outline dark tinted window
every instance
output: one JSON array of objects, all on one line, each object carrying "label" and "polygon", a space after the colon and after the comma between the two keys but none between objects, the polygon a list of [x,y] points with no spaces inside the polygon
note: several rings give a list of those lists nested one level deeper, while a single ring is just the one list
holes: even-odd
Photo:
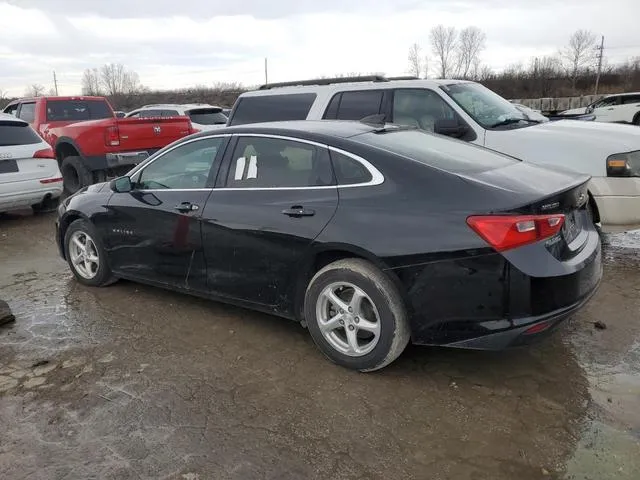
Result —
[{"label": "dark tinted window", "polygon": [[4,113],[10,114],[15,116],[16,113],[18,108],[19,104],[16,103],[16,104],[9,106],[5,108]]},{"label": "dark tinted window", "polygon": [[34,130],[27,125],[19,123],[0,121],[0,146],[4,146],[23,145],[40,143],[42,140]]},{"label": "dark tinted window", "polygon": [[337,117],[340,100],[342,94],[338,94],[334,95],[329,104],[325,113],[323,117],[325,119],[336,119]]},{"label": "dark tinted window", "polygon": [[460,141],[456,141],[437,135],[428,133],[420,130],[413,129],[394,131],[383,133],[367,133],[353,138],[353,140],[358,141],[442,170],[454,173],[466,173],[486,171],[518,163],[515,159],[490,150]]},{"label": "dark tinted window", "polygon": [[192,121],[193,122],[202,125],[209,125],[226,124],[228,118],[223,114],[221,109],[210,109],[202,108],[200,109],[193,109],[186,112]]},{"label": "dark tinted window", "polygon": [[32,123],[35,119],[35,103],[24,103],[21,104],[18,116],[23,120],[27,122]]},{"label": "dark tinted window", "polygon": [[113,115],[106,102],[99,100],[49,100],[46,105],[47,109],[47,121],[79,121],[112,118]]},{"label": "dark tinted window", "polygon": [[140,175],[137,187],[141,189],[194,189],[206,187],[211,167],[224,138],[208,138],[183,144],[163,155],[143,169]]},{"label": "dark tinted window", "polygon": [[312,105],[316,97],[315,93],[306,93],[302,94],[275,95],[261,96],[252,96],[241,98],[231,118],[230,125],[236,125],[260,122],[297,120],[305,120]]},{"label": "dark tinted window", "polygon": [[165,117],[180,116],[180,114],[175,110],[162,110],[161,113],[162,116]]},{"label": "dark tinted window", "polygon": [[372,175],[363,164],[350,157],[335,151],[330,151],[330,154],[338,185],[348,185],[368,182],[372,180]]},{"label": "dark tinted window", "polygon": [[625,104],[632,104],[640,102],[640,95],[630,95],[626,96],[622,96],[622,103]]},{"label": "dark tinted window", "polygon": [[227,178],[227,187],[240,188],[266,188],[320,186],[333,184],[333,176],[330,163],[326,150],[309,144],[276,138],[254,137],[241,137],[237,144]]},{"label": "dark tinted window", "polygon": [[344,120],[360,120],[366,116],[379,114],[383,95],[383,91],[351,91],[342,93],[338,110],[337,119]]}]

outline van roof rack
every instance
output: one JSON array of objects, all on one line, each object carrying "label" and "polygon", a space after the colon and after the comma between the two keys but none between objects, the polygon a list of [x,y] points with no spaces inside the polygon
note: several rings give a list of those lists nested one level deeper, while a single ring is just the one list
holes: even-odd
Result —
[{"label": "van roof rack", "polygon": [[371,82],[386,82],[390,80],[383,75],[370,75],[368,76],[360,76],[344,77],[326,78],[307,80],[284,82],[264,84],[259,87],[259,90],[266,90],[274,88],[293,86],[325,85],[344,83]]}]

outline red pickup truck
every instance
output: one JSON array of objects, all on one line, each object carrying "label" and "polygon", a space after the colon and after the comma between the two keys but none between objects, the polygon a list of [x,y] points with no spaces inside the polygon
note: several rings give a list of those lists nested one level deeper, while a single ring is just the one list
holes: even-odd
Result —
[{"label": "red pickup truck", "polygon": [[63,178],[65,191],[73,193],[83,187],[97,182],[104,181],[109,177],[123,175],[134,166],[156,151],[178,139],[195,132],[188,117],[181,116],[150,118],[116,118],[113,109],[105,97],[80,96],[78,97],[42,97],[16,100],[5,107],[4,112],[12,114],[28,122],[54,149]]}]

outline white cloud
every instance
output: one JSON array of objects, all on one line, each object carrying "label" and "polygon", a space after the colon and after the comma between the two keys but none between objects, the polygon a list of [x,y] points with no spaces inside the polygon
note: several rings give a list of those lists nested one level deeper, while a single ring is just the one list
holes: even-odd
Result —
[{"label": "white cloud", "polygon": [[606,54],[611,64],[640,53],[640,39],[635,32],[640,5],[637,0],[609,0],[606,11],[616,15],[602,15],[602,4],[595,0],[570,1],[458,0],[422,2],[405,0],[389,1],[383,8],[368,0],[326,0],[322,2],[306,0],[282,0],[278,2],[191,0],[187,4],[165,0],[153,1],[113,0],[109,2],[77,0],[0,0],[0,17],[4,21],[0,33],[0,88],[19,96],[31,82],[51,86],[52,70],[56,69],[62,93],[77,93],[83,69],[111,62],[123,63],[138,72],[143,83],[153,88],[177,88],[222,81],[237,81],[250,85],[264,81],[263,58],[269,57],[269,80],[280,81],[349,72],[384,72],[398,75],[406,72],[408,46],[417,41],[428,54],[428,32],[437,23],[459,27],[475,25],[486,31],[488,41],[483,61],[497,70],[517,61],[527,64],[532,56],[554,54],[566,42],[571,32],[583,27],[606,36]]}]

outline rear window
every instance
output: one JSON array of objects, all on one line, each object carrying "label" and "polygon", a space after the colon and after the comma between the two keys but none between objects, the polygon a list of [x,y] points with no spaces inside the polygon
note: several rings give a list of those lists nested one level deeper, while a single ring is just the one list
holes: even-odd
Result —
[{"label": "rear window", "polygon": [[238,104],[235,109],[230,120],[230,125],[237,125],[261,122],[301,120],[305,120],[316,97],[316,93],[304,93],[302,94],[276,95],[260,96],[250,96],[239,99]]},{"label": "rear window", "polygon": [[192,122],[202,125],[215,125],[226,124],[228,118],[223,114],[221,109],[206,109],[193,109],[186,112]]},{"label": "rear window", "polygon": [[97,100],[49,100],[47,103],[47,121],[79,121],[112,118],[113,114],[105,101]]},{"label": "rear window", "polygon": [[429,166],[453,173],[478,173],[508,166],[520,161],[499,153],[465,142],[451,139],[419,130],[399,130],[382,133],[368,133],[357,136],[352,139],[377,148],[418,161]]},{"label": "rear window", "polygon": [[9,146],[37,144],[43,141],[42,140],[35,131],[26,124],[11,122],[4,122],[0,121],[0,146]]}]

